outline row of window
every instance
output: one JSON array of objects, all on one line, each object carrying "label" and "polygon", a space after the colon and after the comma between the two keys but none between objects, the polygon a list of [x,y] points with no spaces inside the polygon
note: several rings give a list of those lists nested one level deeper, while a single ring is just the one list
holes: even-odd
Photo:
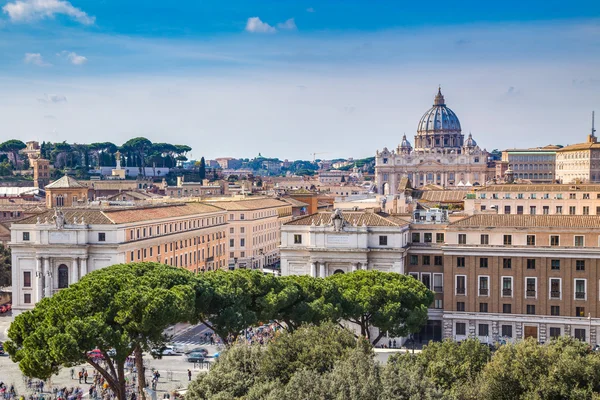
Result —
[{"label": "row of window", "polygon": [[[423,238],[423,243],[432,243],[433,241],[433,233],[426,232],[422,234]],[[436,233],[435,236],[435,243],[442,244],[443,244],[445,240],[445,236],[444,233]],[[412,242],[415,243],[420,243],[421,241],[421,233],[419,232],[413,232],[411,236]]]},{"label": "row of window", "polygon": [[[176,232],[181,232],[190,230],[224,223],[224,217],[220,216],[215,217],[188,220],[176,223],[168,223],[138,228],[130,230],[130,240],[136,240],[149,237],[165,235]],[[213,233],[213,235],[213,241],[215,238]],[[217,239],[221,238],[220,235]]]},{"label": "row of window", "polygon": [[[573,246],[578,247],[585,247],[585,237],[582,235],[573,235]],[[560,235],[550,235],[548,245],[553,246],[560,246]],[[513,235],[509,234],[505,234],[503,237],[502,245],[513,245]],[[536,246],[536,235],[526,235],[526,245],[531,246]],[[480,234],[479,244],[484,245],[489,245],[490,243],[488,234]],[[462,245],[467,244],[467,234],[458,234],[458,244]],[[545,244],[537,243],[539,245],[543,245]],[[599,240],[600,243],[600,237]]]},{"label": "row of window", "polygon": [[[422,256],[421,257],[421,265],[426,266],[432,265],[431,263],[433,257],[433,265],[436,266],[443,266],[443,256],[434,256],[432,257],[428,255],[424,255]],[[409,258],[409,264],[412,265],[419,265],[419,256],[417,255],[410,255]]]},{"label": "row of window", "polygon": [[[586,264],[586,260],[581,259],[577,259],[575,262],[575,271],[585,271]],[[550,259],[550,269],[556,271],[560,270],[561,264],[561,260],[557,259]],[[530,258],[525,259],[527,269],[532,270],[536,270],[536,259]],[[489,268],[489,257],[479,257],[479,268]],[[503,269],[512,269],[512,258],[502,258],[502,265]],[[460,268],[464,268],[466,264],[466,260],[465,257],[456,257],[456,267]],[[410,259],[412,264],[413,258],[412,254]],[[423,257],[429,257],[428,255]],[[418,262],[418,258],[416,261]]]},{"label": "row of window", "polygon": [[[502,324],[500,328],[501,336],[505,338],[513,338],[513,325]],[[479,323],[477,326],[477,335],[481,337],[489,336],[490,333],[489,324],[483,323]],[[463,322],[456,322],[455,327],[455,335],[463,336],[467,336],[467,323]],[[574,337],[579,340],[586,341],[586,329],[580,328],[574,328]],[[562,334],[562,329],[559,327],[549,327],[549,338],[559,338]]]},{"label": "row of window", "polygon": [[[583,206],[581,210],[581,215],[590,215],[590,206]],[[524,215],[524,206],[520,205],[517,205],[515,214],[520,215]],[[555,215],[563,215],[563,205],[559,205],[555,207]],[[570,215],[577,215],[577,206],[569,206],[568,213]],[[537,215],[537,206],[529,206],[529,215]],[[542,206],[542,215],[550,215],[550,206]],[[511,214],[512,208],[510,205],[505,205],[503,214]],[[483,211],[487,210],[487,206],[482,204],[480,208],[482,212]],[[596,215],[600,215],[600,206],[596,206]],[[491,205],[489,209],[496,209],[499,207],[496,205]]]},{"label": "row of window", "polygon": [[[502,196],[497,193],[492,193],[490,199],[501,199],[499,198],[507,199],[511,199],[511,193],[504,193]],[[550,199],[551,197],[550,193],[544,193],[538,198],[543,199]],[[582,193],[581,199],[586,200],[591,198],[590,193]],[[577,199],[577,193],[569,193],[568,199],[573,200]],[[554,199],[563,200],[563,193],[558,193],[554,195]],[[538,199],[537,193],[530,193],[527,198],[530,199]],[[525,195],[522,193],[517,193],[515,199],[525,199]],[[479,197],[481,199],[487,199],[487,194],[482,192]],[[600,193],[596,193],[596,199],[600,199]]]},{"label": "row of window", "polygon": [[[524,298],[534,299],[538,298],[538,277],[525,277]],[[574,278],[574,286],[573,298],[576,300],[587,300],[587,279],[583,278]],[[548,299],[562,300],[562,278],[549,278],[549,288]],[[490,293],[491,283],[490,276],[486,275],[479,275],[478,279],[477,296],[482,297],[488,297],[492,294]],[[514,277],[510,276],[503,276],[501,279],[500,293],[501,297],[507,297],[512,298],[514,294],[514,288],[513,281]],[[466,275],[455,275],[455,295],[467,296],[467,279]]]}]

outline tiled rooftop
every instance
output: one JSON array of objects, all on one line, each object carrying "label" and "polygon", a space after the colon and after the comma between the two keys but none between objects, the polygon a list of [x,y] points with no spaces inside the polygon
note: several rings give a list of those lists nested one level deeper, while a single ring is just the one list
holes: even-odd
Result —
[{"label": "tiled rooftop", "polygon": [[[378,213],[366,211],[342,211],[342,216],[348,225],[359,226],[401,226],[408,225],[409,222],[399,217],[390,215],[385,213]],[[321,226],[332,224],[331,220],[332,212],[321,212],[306,216],[287,223],[286,225]]]}]

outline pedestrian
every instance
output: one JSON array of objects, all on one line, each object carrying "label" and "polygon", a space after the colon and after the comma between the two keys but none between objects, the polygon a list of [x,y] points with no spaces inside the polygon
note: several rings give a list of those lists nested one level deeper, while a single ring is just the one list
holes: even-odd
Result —
[{"label": "pedestrian", "polygon": [[191,381],[192,373],[190,369],[187,370],[188,377],[188,381]]},{"label": "pedestrian", "polygon": [[87,369],[84,373],[84,376],[85,384],[89,383],[87,382],[88,376],[88,374]]},{"label": "pedestrian", "polygon": [[83,383],[82,382],[83,376],[83,372],[81,371],[79,371],[78,376],[79,384]]},{"label": "pedestrian", "polygon": [[75,371],[74,368],[71,368],[70,375],[71,373],[71,379],[75,379],[74,378]]},{"label": "pedestrian", "polygon": [[396,339],[394,339],[393,342],[393,347],[396,348],[397,344]]}]

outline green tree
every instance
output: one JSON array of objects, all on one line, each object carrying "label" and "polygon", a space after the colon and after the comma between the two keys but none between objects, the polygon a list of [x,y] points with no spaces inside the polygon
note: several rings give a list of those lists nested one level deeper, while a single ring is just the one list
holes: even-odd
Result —
[{"label": "green tree", "polygon": [[[427,308],[433,301],[433,293],[420,282],[410,276],[394,273],[362,270],[346,274],[335,274],[327,278],[336,284],[341,294],[342,302],[342,318],[359,326],[361,336],[369,338],[373,344],[377,344],[386,332],[393,337],[406,336],[411,333],[417,332],[427,320]],[[379,328],[377,336],[371,338],[371,327]]]},{"label": "green tree", "polygon": [[11,162],[13,163],[15,169],[19,169],[18,163],[19,157],[19,151],[26,148],[26,144],[19,140],[11,139],[0,144],[0,151],[12,154],[12,158]]},{"label": "green tree", "polygon": [[4,246],[4,245],[0,244],[0,288],[7,287],[11,285],[11,264],[12,264],[10,248]]},{"label": "green tree", "polygon": [[261,373],[266,380],[272,380],[277,379],[286,384],[295,372],[304,369],[308,369],[321,374],[332,370],[337,360],[347,357],[350,351],[356,347],[357,340],[350,331],[333,323],[325,323],[315,326],[310,325],[304,326],[291,333],[283,333],[270,343],[264,351],[264,356],[261,362]]},{"label": "green tree", "polygon": [[198,284],[197,292],[198,296],[197,305],[198,319],[211,328],[227,343],[229,335],[235,341],[240,332],[251,326],[255,326],[260,322],[268,322],[272,311],[266,308],[262,300],[276,285],[276,278],[272,276],[266,276],[257,271],[239,269],[234,271],[224,271],[220,270],[207,272],[197,276]]},{"label": "green tree", "polygon": [[[491,353],[489,347],[483,344],[476,339],[469,339],[459,343],[449,340],[441,342],[432,342],[423,349],[421,353],[416,356],[416,362],[421,367],[423,374],[447,395],[454,396],[458,389],[475,381],[478,375],[490,359]],[[412,357],[410,355],[399,355],[398,358]]]},{"label": "green tree", "polygon": [[12,168],[13,168],[12,164],[7,160],[0,162],[0,176],[11,176],[12,174]]},{"label": "green tree", "polygon": [[201,157],[199,168],[199,176],[201,180],[206,179],[206,166],[204,157]]},{"label": "green tree", "polygon": [[516,399],[592,399],[600,393],[600,356],[595,352],[590,352],[587,344],[576,339],[567,337],[562,337],[544,345],[539,344],[536,340],[530,339],[514,344],[508,344],[500,347],[491,360],[483,369],[479,379],[475,385],[475,394],[470,398],[484,397],[491,400]]},{"label": "green tree", "polygon": [[124,149],[132,152],[138,157],[140,162],[138,164],[139,170],[142,175],[145,176],[146,158],[152,149],[152,142],[146,138],[142,137],[136,137],[125,142],[122,147]]},{"label": "green tree", "polygon": [[368,347],[359,345],[349,353],[348,357],[340,360],[337,362],[331,372],[324,377],[324,381],[327,382],[327,388],[331,399],[350,400],[380,400],[381,396],[381,388],[380,369],[379,365],[375,363],[373,350],[370,345]]},{"label": "green tree", "polygon": [[277,284],[262,300],[265,304],[264,308],[272,312],[269,319],[277,320],[284,323],[286,328],[291,331],[297,329],[304,324],[319,324],[325,321],[338,321],[342,313],[341,304],[341,298],[336,286],[333,281],[302,275],[300,276],[285,276],[278,279]]},{"label": "green tree", "polygon": [[[78,282],[39,302],[32,311],[17,315],[8,332],[9,340],[5,345],[13,361],[18,363],[22,372],[27,376],[46,379],[63,367],[69,367],[87,362],[104,377],[118,399],[125,400],[125,379],[124,366],[126,358],[134,352],[138,369],[142,370],[141,351],[163,346],[167,339],[162,333],[167,327],[178,322],[193,320],[196,297],[194,275],[185,270],[154,263],[132,263],[115,265],[95,271],[85,276]],[[117,354],[104,366],[97,361],[88,357],[87,353],[96,348],[101,351],[106,360],[110,360],[108,350],[113,348]],[[144,387],[144,374],[138,374],[140,388]]]},{"label": "green tree", "polygon": [[393,355],[388,360],[381,372],[381,395],[380,400],[440,400],[446,398],[441,390],[429,377],[425,375],[424,367],[417,361],[417,357]]}]

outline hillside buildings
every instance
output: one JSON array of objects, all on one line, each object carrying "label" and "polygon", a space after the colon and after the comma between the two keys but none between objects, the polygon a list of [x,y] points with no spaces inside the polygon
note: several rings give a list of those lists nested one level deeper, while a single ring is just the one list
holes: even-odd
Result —
[{"label": "hillside buildings", "polygon": [[600,183],[600,143],[597,143],[597,138],[595,134],[594,122],[592,125],[591,133],[588,137],[586,142],[567,146],[557,150],[556,159],[556,179],[562,183]]}]

